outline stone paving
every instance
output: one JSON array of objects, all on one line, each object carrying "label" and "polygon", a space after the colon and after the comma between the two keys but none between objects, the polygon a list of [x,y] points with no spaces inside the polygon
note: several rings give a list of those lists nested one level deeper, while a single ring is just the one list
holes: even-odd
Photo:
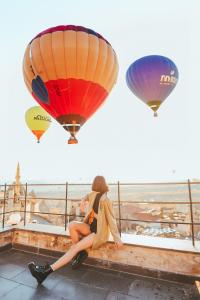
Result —
[{"label": "stone paving", "polygon": [[48,257],[11,249],[0,253],[0,299],[5,300],[41,300],[45,299],[54,300],[60,299],[87,300],[129,300],[133,299],[144,300],[195,300],[200,299],[198,291],[195,285],[177,283],[128,274],[109,270],[100,269],[84,265],[79,270],[71,270],[70,266],[67,266],[50,275],[41,286],[38,286],[36,280],[32,277],[27,268],[27,263],[33,260],[38,263],[52,262],[55,259]]}]

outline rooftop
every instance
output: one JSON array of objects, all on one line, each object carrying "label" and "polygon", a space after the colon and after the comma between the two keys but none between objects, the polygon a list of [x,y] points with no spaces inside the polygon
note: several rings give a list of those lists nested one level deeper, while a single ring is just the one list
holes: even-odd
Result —
[{"label": "rooftop", "polygon": [[7,300],[26,300],[43,299],[54,300],[58,299],[93,300],[129,300],[133,299],[142,300],[195,300],[199,299],[199,294],[195,284],[186,284],[167,281],[156,279],[120,272],[84,265],[79,270],[71,270],[70,266],[67,266],[50,275],[41,286],[38,286],[36,281],[30,274],[27,268],[27,263],[33,260],[38,263],[51,262],[55,260],[49,257],[21,251],[13,249],[1,252],[0,259],[0,299]]}]

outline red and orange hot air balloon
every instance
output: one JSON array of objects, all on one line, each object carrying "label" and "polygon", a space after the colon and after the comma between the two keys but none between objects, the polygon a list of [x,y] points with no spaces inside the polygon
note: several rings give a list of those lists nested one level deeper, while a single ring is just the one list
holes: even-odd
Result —
[{"label": "red and orange hot air balloon", "polygon": [[23,66],[24,80],[29,90],[37,102],[71,134],[68,143],[77,143],[76,134],[80,128],[95,112],[99,108],[106,98],[111,90],[116,80],[118,72],[118,64],[116,54],[109,42],[99,34],[92,30],[81,26],[68,25],[50,28],[38,34],[27,46],[24,57]]}]

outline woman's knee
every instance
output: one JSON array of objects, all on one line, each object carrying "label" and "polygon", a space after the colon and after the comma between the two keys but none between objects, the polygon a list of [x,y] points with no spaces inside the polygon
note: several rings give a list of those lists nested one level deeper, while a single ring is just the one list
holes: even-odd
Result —
[{"label": "woman's knee", "polygon": [[70,230],[72,230],[76,228],[77,226],[77,222],[75,221],[73,221],[69,223],[68,228]]}]

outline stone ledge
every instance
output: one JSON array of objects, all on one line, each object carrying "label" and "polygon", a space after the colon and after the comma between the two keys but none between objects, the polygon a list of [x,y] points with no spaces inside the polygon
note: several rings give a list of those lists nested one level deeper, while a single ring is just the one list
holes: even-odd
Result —
[{"label": "stone ledge", "polygon": [[[185,251],[155,248],[139,245],[124,244],[123,249],[117,250],[115,248],[113,242],[108,242],[97,250],[89,250],[89,257],[86,263],[92,265],[116,270],[140,275],[185,282],[196,280],[200,280],[200,253],[185,252]],[[7,247],[11,247],[25,251],[37,253],[43,255],[47,255],[55,257],[59,257],[68,250],[72,243],[66,234],[52,233],[33,230],[22,228],[14,228],[0,233],[0,244],[4,249]]]},{"label": "stone ledge", "polygon": [[186,283],[191,284],[195,282],[200,280],[200,276],[190,276],[183,274],[176,273],[157,270],[144,268],[139,266],[132,266],[119,263],[116,263],[108,261],[104,261],[100,259],[95,259],[91,257],[90,257],[86,260],[85,265],[87,265],[104,269],[107,269],[123,273],[145,277],[149,277],[154,278],[170,281],[182,283]]},{"label": "stone ledge", "polygon": [[[200,241],[195,241],[195,246],[193,246],[191,240],[184,240],[172,238],[154,237],[150,236],[138,235],[122,233],[122,239],[124,244],[128,245],[132,245],[142,247],[161,249],[168,249],[171,251],[175,250],[176,251],[196,253],[200,253]],[[13,231],[17,229],[28,231],[46,233],[48,234],[64,236],[64,237],[69,236],[68,228],[66,231],[63,227],[43,224],[27,224],[26,226],[22,225],[12,226],[0,230],[0,233],[3,232],[12,230]],[[113,241],[112,236],[110,236],[109,241],[111,242]]]}]

